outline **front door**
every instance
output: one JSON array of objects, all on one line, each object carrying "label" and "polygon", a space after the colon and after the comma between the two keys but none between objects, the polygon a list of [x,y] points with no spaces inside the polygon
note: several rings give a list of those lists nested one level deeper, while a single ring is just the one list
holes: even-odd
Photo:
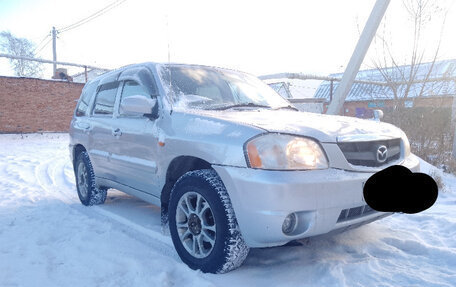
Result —
[{"label": "front door", "polygon": [[[120,109],[118,115],[115,119],[113,129],[116,134],[115,139],[115,151],[111,157],[112,163],[116,165],[119,183],[123,184],[150,194],[157,194],[158,188],[157,171],[158,135],[157,120],[152,120],[142,115],[134,116],[123,114]],[[123,81],[120,102],[124,99],[130,96],[138,96],[151,97],[144,87],[133,80]]]}]

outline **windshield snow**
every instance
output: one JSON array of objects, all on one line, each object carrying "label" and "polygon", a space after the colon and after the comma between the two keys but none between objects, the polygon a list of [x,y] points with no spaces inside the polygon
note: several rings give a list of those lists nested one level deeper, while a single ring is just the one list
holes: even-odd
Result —
[{"label": "windshield snow", "polygon": [[257,78],[243,73],[209,67],[193,66],[167,65],[162,65],[159,71],[161,79],[169,98],[172,98],[173,108],[186,108],[222,110],[223,109],[248,107],[255,108],[269,108],[276,109],[290,106],[290,103],[285,100],[272,89]]}]

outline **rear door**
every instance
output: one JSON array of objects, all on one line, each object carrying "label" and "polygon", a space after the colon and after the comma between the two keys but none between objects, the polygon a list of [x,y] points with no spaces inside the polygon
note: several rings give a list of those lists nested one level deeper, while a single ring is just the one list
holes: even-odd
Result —
[{"label": "rear door", "polygon": [[85,85],[82,91],[81,96],[78,102],[71,125],[71,133],[74,142],[79,143],[86,147],[89,146],[89,137],[92,127],[90,117],[90,107],[97,89],[99,81],[95,81],[89,83]]},{"label": "rear door", "polygon": [[114,147],[113,135],[114,131],[113,127],[114,121],[113,117],[117,94],[119,92],[119,82],[115,80],[106,82],[104,82],[99,85],[93,106],[91,116],[91,129],[89,139],[89,154],[96,176],[116,181],[116,169],[111,162],[111,158]]}]

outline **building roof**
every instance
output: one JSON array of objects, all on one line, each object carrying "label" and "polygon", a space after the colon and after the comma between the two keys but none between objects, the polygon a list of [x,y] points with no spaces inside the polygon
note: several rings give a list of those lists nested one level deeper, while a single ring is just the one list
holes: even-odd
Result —
[{"label": "building roof", "polygon": [[297,99],[314,98],[315,92],[320,85],[321,80],[305,80],[299,79],[279,78],[271,79],[265,80],[266,83],[284,98],[289,99]]},{"label": "building roof", "polygon": [[[96,77],[105,73],[109,71],[108,69],[91,69],[87,71],[87,81],[89,81],[92,79],[96,78]],[[73,80],[73,82],[80,83],[86,83],[85,72],[81,72],[83,73],[79,73],[72,76]]]},{"label": "building roof", "polygon": [[[403,84],[396,85],[398,97],[403,97],[406,93],[408,98],[423,97],[444,97],[456,95],[456,59],[435,62],[434,64],[430,63],[423,63],[417,66],[413,69],[409,66],[402,66],[391,68],[386,68],[381,70],[375,69],[363,70],[358,72],[356,79],[365,81],[382,82],[386,85],[363,83],[354,83],[345,101],[361,101],[394,99],[394,92],[386,83],[391,82],[403,83],[406,82],[411,72],[415,72],[416,76],[414,78],[417,83],[411,85]],[[323,81],[315,93],[314,98],[323,98],[330,102],[330,81]],[[438,81],[418,82],[426,78],[434,79],[441,78],[453,78],[443,81]],[[343,73],[329,75],[330,77],[337,78],[342,78]],[[333,92],[339,86],[339,81],[333,81]],[[431,72],[427,78],[429,70]]]}]

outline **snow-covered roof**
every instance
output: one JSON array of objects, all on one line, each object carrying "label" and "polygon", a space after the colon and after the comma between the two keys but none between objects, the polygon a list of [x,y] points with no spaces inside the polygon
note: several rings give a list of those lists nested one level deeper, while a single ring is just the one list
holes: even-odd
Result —
[{"label": "snow-covered roof", "polygon": [[284,98],[289,99],[291,98],[296,99],[313,98],[316,90],[319,86],[322,80],[312,80],[290,79],[285,79],[282,78],[278,79],[271,79],[264,81]]},{"label": "snow-covered roof", "polygon": [[[109,71],[108,69],[91,69],[87,71],[87,81],[89,81]],[[86,83],[85,72],[81,72],[83,73],[79,73],[72,76],[73,80],[73,82],[82,83]]]},{"label": "snow-covered roof", "polygon": [[[381,85],[361,83],[354,83],[345,101],[357,101],[380,100],[394,99],[394,94],[390,87]],[[413,83],[410,87],[407,98],[413,98],[420,96],[427,97],[438,96],[440,97],[456,95],[456,84],[453,79],[448,81],[432,81],[424,83]],[[411,66],[401,66],[393,68],[386,68],[381,71],[377,69],[372,69],[359,71],[356,78],[358,80],[385,82],[385,75],[389,78],[391,82],[403,82],[407,80],[412,69]],[[433,67],[431,63],[423,63],[415,67],[416,75],[414,80],[422,80],[426,78],[429,71],[432,70],[429,78],[456,77],[456,59],[454,60],[447,60],[435,62]],[[330,81],[323,81],[315,93],[314,98],[323,98],[330,101]],[[398,86],[397,96],[403,97],[406,92],[407,85],[403,84]],[[330,77],[337,78],[342,78],[343,74],[331,74]],[[338,86],[339,82],[333,81],[333,92]]]}]

